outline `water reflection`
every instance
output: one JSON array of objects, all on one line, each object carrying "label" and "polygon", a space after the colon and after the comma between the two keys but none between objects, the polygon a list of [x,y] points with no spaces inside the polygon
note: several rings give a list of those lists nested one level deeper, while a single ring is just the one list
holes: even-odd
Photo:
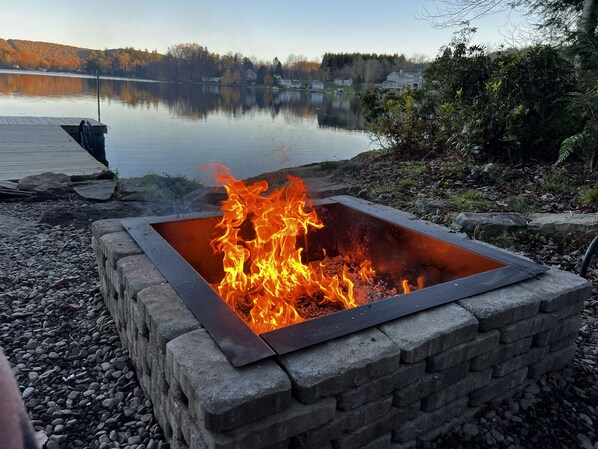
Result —
[{"label": "water reflection", "polygon": [[[245,178],[287,167],[328,160],[346,159],[369,149],[371,142],[363,130],[358,98],[325,93],[253,88],[246,89],[214,85],[190,85],[135,81],[101,78],[101,121],[107,124],[106,155],[111,167],[122,177],[136,176],[148,173],[181,174],[193,179],[200,178],[197,167],[211,161],[217,161],[229,167],[236,178]],[[38,75],[0,71],[0,115],[84,117],[96,117],[96,79],[68,76]]]},{"label": "water reflection", "polygon": [[[296,91],[259,88],[247,88],[212,85],[197,85],[115,80],[102,78],[100,84],[100,95],[102,103],[117,100],[132,108],[153,108],[163,105],[167,106],[171,115],[188,120],[204,120],[213,112],[223,113],[226,117],[233,117],[249,114],[254,111],[269,112],[273,118],[281,115],[290,121],[306,118],[317,118],[318,126],[322,127],[355,130],[364,130],[364,125],[361,115],[359,100],[355,97],[342,96],[317,92]],[[68,97],[93,97],[97,95],[96,79],[58,76],[43,76],[28,74],[0,73],[0,94],[27,97],[63,98]]]}]

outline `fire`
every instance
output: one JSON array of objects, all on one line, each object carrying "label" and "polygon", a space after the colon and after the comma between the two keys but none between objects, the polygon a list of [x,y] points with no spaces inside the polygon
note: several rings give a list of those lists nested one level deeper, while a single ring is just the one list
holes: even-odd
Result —
[{"label": "fire", "polygon": [[[342,274],[332,276],[324,274],[322,269],[317,269],[317,264],[304,264],[301,259],[303,249],[296,246],[297,238],[306,235],[310,229],[318,229],[324,226],[308,200],[306,187],[301,179],[290,176],[288,185],[268,193],[268,183],[264,181],[249,185],[234,178],[225,167],[211,165],[215,178],[225,187],[228,197],[222,204],[223,216],[217,226],[223,230],[223,234],[211,242],[214,249],[223,255],[224,278],[215,288],[229,306],[247,318],[247,323],[257,334],[303,321],[296,307],[298,298],[316,295],[321,304],[334,304],[343,308],[356,307],[353,282],[348,278],[348,268],[345,264]],[[375,274],[370,261],[364,260],[359,265],[358,275],[366,282],[371,282]]]}]

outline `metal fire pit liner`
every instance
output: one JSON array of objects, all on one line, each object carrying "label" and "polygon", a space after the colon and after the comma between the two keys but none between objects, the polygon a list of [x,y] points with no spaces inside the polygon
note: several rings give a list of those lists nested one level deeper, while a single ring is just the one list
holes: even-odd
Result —
[{"label": "metal fire pit liner", "polygon": [[155,224],[222,216],[220,211],[181,215],[173,217],[152,217],[125,219],[120,222],[174,289],[233,364],[239,367],[277,354],[281,355],[411,314],[528,279],[548,270],[548,268],[489,246],[465,238],[461,235],[449,232],[419,220],[411,219],[367,205],[363,202],[347,196],[339,196],[313,202],[314,206],[319,206],[336,203],[396,226],[405,228],[504,264],[502,267],[378,301],[365,305],[316,318],[261,334],[255,334],[193,267],[151,226]]}]

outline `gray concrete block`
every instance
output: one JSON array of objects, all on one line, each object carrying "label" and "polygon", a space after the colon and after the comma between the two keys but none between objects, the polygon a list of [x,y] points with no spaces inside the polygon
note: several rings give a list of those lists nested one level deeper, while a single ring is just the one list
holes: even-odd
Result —
[{"label": "gray concrete block", "polygon": [[490,383],[483,387],[474,391],[469,394],[469,405],[475,407],[487,402],[504,391],[512,389],[522,384],[526,378],[528,370],[528,367],[524,367],[517,371],[503,377],[493,379]]},{"label": "gray concrete block", "polygon": [[551,353],[555,352],[575,344],[579,335],[578,331],[560,338],[550,344],[549,348],[549,352]]},{"label": "gray concrete block", "polygon": [[389,449],[391,444],[391,436],[392,436],[391,432],[389,432],[384,435],[380,437],[379,437],[362,447],[362,449]]},{"label": "gray concrete block", "polygon": [[96,257],[97,265],[98,263],[98,268],[100,275],[103,273],[106,261],[106,258],[104,254],[101,249],[100,245],[99,240],[92,236],[91,241],[91,246],[94,253]]},{"label": "gray concrete block", "polygon": [[550,353],[540,361],[534,364],[529,366],[528,378],[536,380],[549,371],[560,370],[569,364],[573,360],[577,348],[575,344],[569,346],[557,351]]},{"label": "gray concrete block", "polygon": [[180,432],[182,436],[184,443],[191,449],[207,449],[208,447],[206,442],[199,428],[191,418],[189,414],[182,412],[180,420]]},{"label": "gray concrete block", "polygon": [[423,376],[416,382],[399,389],[395,391],[393,404],[400,407],[404,407],[417,401],[426,396],[430,395],[459,381],[468,375],[469,371],[469,361],[440,372],[432,373],[428,373]]},{"label": "gray concrete block", "polygon": [[162,284],[149,287],[142,290],[137,294],[138,303],[140,314],[149,331],[158,344],[162,351],[166,351],[166,344],[175,338],[201,327],[199,322],[182,301],[178,295],[169,284]]},{"label": "gray concrete block", "polygon": [[548,272],[538,275],[536,279],[531,279],[519,284],[524,288],[530,291],[537,292],[541,295],[541,301],[540,310],[543,312],[552,312],[577,302],[582,302],[590,296],[592,287],[590,282],[578,276],[568,272],[552,268]]},{"label": "gray concrete block", "polygon": [[526,366],[535,364],[542,360],[548,353],[548,347],[535,347],[537,348],[532,348],[527,352],[495,365],[492,374],[493,377],[502,377]]},{"label": "gray concrete block", "polygon": [[92,223],[92,231],[93,237],[99,240],[102,236],[106,234],[124,231],[124,227],[121,225],[120,220],[122,219],[102,219],[104,220],[99,220]]},{"label": "gray concrete block", "polygon": [[440,435],[448,433],[451,429],[457,426],[461,425],[466,422],[470,422],[473,420],[475,420],[474,415],[479,412],[479,407],[473,408],[469,407],[465,409],[464,413],[455,417],[447,422],[432,430],[419,437],[417,441],[424,442],[429,442],[435,439]]},{"label": "gray concrete block", "polygon": [[556,325],[557,319],[553,314],[545,313],[539,313],[532,317],[509,324],[500,328],[501,337],[500,340],[503,343],[510,343],[552,328]]},{"label": "gray concrete block", "polygon": [[550,314],[558,321],[560,321],[573,315],[581,313],[584,309],[584,301],[578,301],[555,311]]},{"label": "gray concrete block", "polygon": [[162,275],[155,267],[153,263],[144,255],[132,255],[120,259],[117,263],[117,270],[125,289],[129,294],[133,300],[136,300],[137,293],[148,287],[161,284],[166,283],[166,279]]},{"label": "gray concrete block", "polygon": [[469,393],[473,391],[481,388],[490,382],[492,373],[492,368],[484,371],[472,372],[460,381],[454,384],[444,388],[437,392],[423,398],[421,404],[421,411],[430,412],[458,399],[464,397]]},{"label": "gray concrete block", "polygon": [[427,363],[427,371],[434,372],[444,370],[462,363],[484,353],[490,352],[498,346],[500,334],[498,330],[494,330],[489,332],[480,334],[474,339],[451,348],[443,352],[428,358]]},{"label": "gray concrete block", "polygon": [[402,352],[402,360],[407,363],[414,363],[471,339],[475,336],[478,324],[475,318],[467,311],[455,304],[451,303],[392,321],[377,327],[400,347]]},{"label": "gray concrete block", "polygon": [[273,360],[266,360],[237,369],[230,363],[205,330],[199,329],[178,337],[167,344],[167,363],[186,396],[201,422],[197,425],[213,431],[221,431],[231,429],[285,409],[291,404],[291,384],[285,372]]},{"label": "gray concrete block", "polygon": [[340,393],[346,389],[364,383],[368,380],[394,373],[398,369],[400,361],[400,350],[390,339],[377,329],[372,328],[339,338],[299,351],[284,355],[278,358],[291,379],[293,384],[293,396],[303,403],[312,403],[320,398]]},{"label": "gray concrete block", "polygon": [[132,255],[141,254],[142,250],[126,231],[122,231],[120,232],[110,233],[102,236],[99,240],[101,249],[104,254],[105,255],[110,266],[115,268],[117,261],[124,257]]},{"label": "gray concrete block", "polygon": [[392,438],[394,442],[407,442],[415,439],[427,433],[449,421],[455,417],[463,414],[467,407],[467,398],[460,398],[430,413],[420,413],[418,417],[413,420],[406,422],[396,430],[394,430]]},{"label": "gray concrete block", "polygon": [[322,444],[337,439],[345,432],[349,432],[362,426],[367,423],[377,420],[388,414],[391,409],[392,398],[388,397],[373,401],[349,411],[341,411],[337,410],[334,419],[316,429],[312,429],[305,433],[293,437],[292,441],[294,449],[316,449],[320,448]]},{"label": "gray concrete block", "polygon": [[479,322],[479,331],[486,332],[523,319],[528,318],[538,313],[541,301],[540,296],[537,292],[532,291],[523,288],[518,285],[513,285],[457,301],[457,303],[472,313]]},{"label": "gray concrete block", "polygon": [[393,391],[415,382],[423,376],[425,371],[425,361],[414,364],[403,364],[392,374],[382,377],[353,388],[341,392],[337,397],[337,408],[341,410],[348,410],[359,406],[363,404],[385,395],[392,395]]},{"label": "gray concrete block", "polygon": [[552,329],[536,334],[533,341],[534,346],[546,346],[570,334],[578,332],[579,328],[581,327],[582,321],[581,315],[574,315],[561,321],[558,326]]},{"label": "gray concrete block", "polygon": [[360,449],[365,447],[382,435],[388,438],[386,441],[389,448],[391,440],[391,433],[393,425],[394,416],[389,413],[388,415],[364,426],[356,429],[349,433],[345,433],[337,440],[332,442],[335,449]]},{"label": "gray concrete block", "polygon": [[554,361],[552,368],[553,371],[558,371],[566,367],[574,358],[576,353],[577,347],[575,343],[565,348],[555,352],[553,352],[549,355]]},{"label": "gray concrete block", "polygon": [[473,371],[480,371],[509,359],[523,353],[527,352],[531,347],[533,339],[531,336],[508,344],[500,344],[494,349],[488,352],[472,358],[470,368]]},{"label": "gray concrete block", "polygon": [[289,439],[311,429],[315,429],[332,419],[335,414],[335,398],[326,398],[313,404],[306,405],[293,401],[286,410],[273,414],[249,424],[221,433],[206,432],[205,437],[209,449],[260,449]]}]

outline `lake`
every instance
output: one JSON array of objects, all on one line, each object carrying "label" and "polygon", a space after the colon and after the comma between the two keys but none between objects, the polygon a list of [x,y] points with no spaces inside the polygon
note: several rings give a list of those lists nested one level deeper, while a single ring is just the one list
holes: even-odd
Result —
[{"label": "lake", "polygon": [[[242,88],[213,85],[193,85],[100,78],[101,121],[109,127],[106,137],[106,155],[112,169],[121,177],[139,176],[148,173],[184,175],[192,179],[202,179],[197,167],[212,161],[228,166],[236,178],[245,178],[269,171],[315,162],[347,159],[371,148],[370,139],[365,131],[358,98],[351,96],[300,91],[266,89],[259,87]],[[0,71],[0,115],[23,116],[60,116],[97,118],[97,90],[95,78],[55,74]]]}]

